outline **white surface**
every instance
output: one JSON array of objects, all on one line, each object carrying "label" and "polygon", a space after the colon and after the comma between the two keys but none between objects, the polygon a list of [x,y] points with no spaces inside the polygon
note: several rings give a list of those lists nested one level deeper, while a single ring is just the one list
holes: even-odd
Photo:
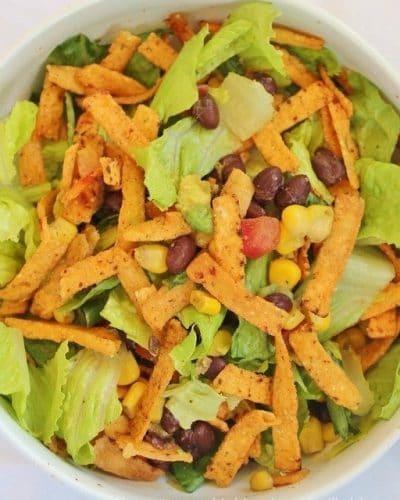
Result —
[{"label": "white surface", "polygon": [[[391,20],[397,19],[400,8],[394,0],[381,0],[366,7],[367,2],[356,0],[349,2],[341,0],[307,0],[311,3],[322,6],[342,19],[364,37],[376,48],[400,71],[400,43],[395,29],[396,23]],[[87,497],[54,479],[44,471],[25,458],[11,445],[6,436],[0,435],[0,484],[1,498],[17,500],[41,500],[47,496],[51,499],[56,498],[60,500],[73,499],[82,500]],[[400,461],[400,446],[398,443],[383,459],[356,480],[328,498],[340,500],[361,499],[367,500],[379,498],[390,500],[400,498],[400,482],[398,478],[398,465]],[[13,0],[3,4],[0,13],[0,55],[19,39],[39,21],[61,8],[78,2],[63,0]],[[134,483],[131,488],[134,492]]]}]

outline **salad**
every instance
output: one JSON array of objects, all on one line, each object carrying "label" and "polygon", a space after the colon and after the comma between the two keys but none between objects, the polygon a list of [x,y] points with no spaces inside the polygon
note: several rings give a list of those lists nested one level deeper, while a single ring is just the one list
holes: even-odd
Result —
[{"label": "salad", "polygon": [[136,34],[122,30],[109,41],[91,40],[79,33],[52,50],[30,99],[19,101],[0,123],[0,404],[23,428],[59,456],[82,466],[91,466],[126,479],[151,481],[166,473],[182,490],[193,492],[207,480],[226,488],[249,462],[255,462],[248,487],[256,491],[296,483],[307,475],[303,457],[320,452],[329,459],[363,437],[379,420],[391,418],[400,407],[400,326],[397,308],[400,304],[400,231],[398,225],[400,174],[400,114],[373,83],[352,69],[343,66],[321,37],[276,24],[280,12],[270,3],[252,2],[235,7],[225,19],[209,19],[191,25],[182,13],[172,13],[157,30]]}]

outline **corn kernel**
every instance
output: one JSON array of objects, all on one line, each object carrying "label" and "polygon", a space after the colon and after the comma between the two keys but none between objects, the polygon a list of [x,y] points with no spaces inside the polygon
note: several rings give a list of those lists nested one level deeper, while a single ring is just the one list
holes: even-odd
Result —
[{"label": "corn kernel", "polygon": [[330,312],[327,316],[323,317],[317,315],[311,312],[310,313],[310,319],[317,333],[320,333],[326,331],[329,327],[331,323],[331,316]]},{"label": "corn kernel", "polygon": [[315,417],[311,416],[304,426],[300,433],[299,440],[303,454],[311,454],[316,453],[320,451],[324,448],[324,442],[322,434],[322,426],[320,421]]},{"label": "corn kernel", "polygon": [[215,334],[210,350],[208,354],[211,356],[222,356],[226,354],[229,350],[231,346],[232,340],[232,334],[228,330],[222,329]]},{"label": "corn kernel", "polygon": [[269,279],[270,283],[286,288],[293,289],[301,279],[301,271],[298,265],[293,261],[289,259],[284,258],[280,258],[271,262],[269,269]]},{"label": "corn kernel", "polygon": [[58,323],[65,324],[72,324],[75,318],[75,314],[74,311],[64,312],[59,310],[55,310],[54,313],[54,318]]},{"label": "corn kernel", "polygon": [[157,274],[161,274],[167,271],[168,269],[166,261],[168,251],[167,247],[160,244],[143,244],[135,249],[135,257],[139,264],[145,269],[149,271]]},{"label": "corn kernel", "polygon": [[296,307],[293,307],[292,309],[286,318],[284,324],[284,329],[287,330],[292,330],[298,326],[304,319],[305,317],[303,313]]},{"label": "corn kernel", "polygon": [[118,385],[129,385],[139,379],[140,373],[140,369],[138,364],[134,356],[131,352],[127,351],[124,354],[122,362],[122,369],[118,381]]},{"label": "corn kernel", "polygon": [[250,488],[254,491],[263,491],[271,489],[273,486],[273,479],[267,470],[263,469],[264,470],[258,470],[251,474],[250,479]]},{"label": "corn kernel", "polygon": [[335,340],[337,341],[342,351],[350,347],[356,352],[363,348],[367,344],[367,340],[365,335],[360,327],[355,326],[350,328],[349,328],[344,331],[337,336]]},{"label": "corn kernel", "polygon": [[123,406],[125,411],[130,418],[133,418],[136,412],[141,399],[142,398],[147,387],[147,383],[140,380],[132,384],[122,401]]},{"label": "corn kernel", "polygon": [[280,236],[278,244],[276,250],[282,255],[287,255],[293,252],[302,246],[304,242],[304,238],[295,236],[281,223],[280,226]]},{"label": "corn kernel", "polygon": [[282,223],[289,232],[290,233],[295,236],[299,236],[303,239],[307,234],[310,228],[309,219],[309,213],[308,208],[301,205],[295,205],[295,204],[287,207],[283,210],[281,219]]},{"label": "corn kernel", "polygon": [[317,243],[322,241],[328,237],[331,231],[333,220],[333,210],[331,207],[322,205],[311,205],[307,208],[309,220],[309,229],[307,235],[311,241]]},{"label": "corn kernel", "polygon": [[160,398],[157,403],[152,409],[150,413],[151,422],[156,423],[160,423],[162,417],[164,406],[165,401],[164,398]]},{"label": "corn kernel", "polygon": [[216,299],[204,291],[202,290],[195,290],[191,292],[190,299],[190,303],[196,308],[198,312],[212,316],[216,315],[220,312],[221,308],[221,303]]},{"label": "corn kernel", "polygon": [[323,439],[325,443],[331,443],[337,440],[338,437],[336,433],[332,422],[322,423],[322,433]]}]

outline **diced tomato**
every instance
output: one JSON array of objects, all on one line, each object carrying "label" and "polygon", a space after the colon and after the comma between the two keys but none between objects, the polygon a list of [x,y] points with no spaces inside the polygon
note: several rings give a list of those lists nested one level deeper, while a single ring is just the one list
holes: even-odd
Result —
[{"label": "diced tomato", "polygon": [[255,218],[243,219],[241,223],[241,228],[243,243],[243,248],[245,256],[251,258],[257,258],[268,253],[276,248],[278,244],[280,235],[280,224],[278,219],[267,216],[263,216]]}]

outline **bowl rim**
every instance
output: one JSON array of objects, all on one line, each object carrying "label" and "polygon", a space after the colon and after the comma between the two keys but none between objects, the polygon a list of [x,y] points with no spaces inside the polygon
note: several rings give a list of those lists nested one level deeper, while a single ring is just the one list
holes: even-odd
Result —
[{"label": "bowl rim", "polygon": [[[116,497],[113,493],[93,487],[100,486],[98,477],[94,474],[89,477],[83,474],[82,468],[70,464],[66,461],[60,460],[57,456],[57,462],[52,463],[49,454],[54,455],[50,450],[43,448],[43,453],[37,454],[35,448],[31,443],[32,437],[23,429],[0,407],[0,429],[19,450],[36,464],[46,473],[54,476],[63,483],[91,497],[110,499]],[[386,76],[400,88],[400,73],[372,46],[363,37],[334,15],[320,6],[306,3],[301,0],[275,0],[283,12],[288,8],[292,7],[304,10],[312,17],[321,19],[325,23],[332,26],[364,51],[368,52],[370,56],[384,72]],[[106,0],[83,0],[78,4],[66,5],[41,21],[33,28],[26,32],[20,40],[10,45],[4,52],[0,53],[0,72],[9,65],[23,52],[28,49],[31,42],[39,38],[47,31],[65,22],[69,18],[74,16],[105,1]],[[371,455],[365,456],[351,468],[329,485],[315,485],[311,492],[314,499],[321,495],[328,495],[342,487],[365,471],[381,458],[400,438],[400,415],[398,411],[393,417],[399,420],[399,424],[388,432]],[[217,0],[214,5],[222,5],[228,1],[221,2]],[[161,0],[161,3],[170,3],[171,0]],[[194,6],[183,10],[197,10]],[[20,439],[24,435],[30,438],[29,440]],[[219,498],[218,489],[214,498]],[[191,498],[200,498],[194,493]],[[296,498],[310,498],[300,495]],[[241,1],[233,3],[245,3]],[[69,473],[72,469],[74,474]]]}]

